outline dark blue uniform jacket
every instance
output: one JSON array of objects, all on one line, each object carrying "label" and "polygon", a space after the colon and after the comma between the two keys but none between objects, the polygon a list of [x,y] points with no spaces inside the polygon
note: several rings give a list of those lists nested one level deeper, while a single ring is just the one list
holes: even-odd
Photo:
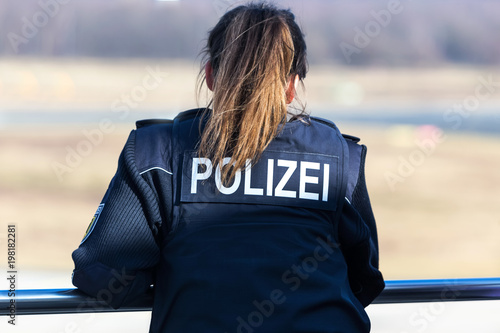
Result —
[{"label": "dark blue uniform jacket", "polygon": [[370,332],[370,323],[364,309],[383,289],[384,281],[378,269],[378,250],[376,230],[364,179],[364,160],[366,148],[350,137],[344,138],[332,122],[315,118],[297,119],[287,123],[255,164],[249,159],[244,170],[238,170],[230,184],[220,181],[220,166],[196,153],[203,122],[196,109],[182,113],[173,121],[143,121],[138,123],[138,129],[132,132],[120,157],[118,169],[78,249],[73,252],[75,267],[73,282],[79,289],[116,307],[129,303],[154,286],[154,301],[150,332],[350,332]]}]

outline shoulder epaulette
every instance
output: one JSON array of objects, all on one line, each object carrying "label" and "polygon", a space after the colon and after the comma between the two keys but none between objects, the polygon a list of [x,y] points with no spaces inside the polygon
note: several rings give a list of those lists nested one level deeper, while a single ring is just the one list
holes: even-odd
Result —
[{"label": "shoulder epaulette", "polygon": [[140,120],[136,122],[136,128],[140,128],[157,124],[164,124],[173,123],[173,120],[167,119],[143,119],[145,120]]},{"label": "shoulder epaulette", "polygon": [[[331,127],[336,128],[336,125],[331,121],[323,118],[315,117],[310,117],[310,119],[314,120],[321,123]],[[351,141],[355,143],[358,143],[360,140],[360,138],[353,136],[345,134],[342,134],[343,138],[349,141]]]},{"label": "shoulder epaulette", "polygon": [[346,197],[349,202],[353,202],[352,201],[353,194],[358,182],[360,172],[364,172],[364,161],[366,153],[366,148],[363,144],[359,144],[360,138],[346,134],[342,134],[347,144],[349,151],[349,173],[347,186]]},{"label": "shoulder epaulette", "polygon": [[316,121],[323,124],[333,128],[336,129],[337,129],[336,125],[331,121],[323,118],[310,116],[309,118],[312,120]]},{"label": "shoulder epaulette", "polygon": [[357,143],[361,140],[359,139],[361,138],[353,136],[346,134],[342,134],[342,136],[347,140],[355,142],[353,143]]},{"label": "shoulder epaulette", "polygon": [[202,114],[206,109],[207,108],[196,108],[198,109],[193,109],[181,112],[175,117],[175,120],[181,121],[183,120],[190,119]]},{"label": "shoulder epaulette", "polygon": [[206,108],[200,108],[196,109],[193,109],[181,112],[174,118],[174,120],[168,119],[148,119],[140,120],[136,122],[136,128],[139,128],[153,125],[158,124],[167,124],[172,123],[176,120],[180,121],[188,119],[193,118],[202,113],[205,109]]}]

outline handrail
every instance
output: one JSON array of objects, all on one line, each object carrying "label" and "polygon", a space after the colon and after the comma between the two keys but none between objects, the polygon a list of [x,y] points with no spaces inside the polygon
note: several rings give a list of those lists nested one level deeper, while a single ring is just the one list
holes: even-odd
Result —
[{"label": "handrail", "polygon": [[[473,278],[469,279],[446,279],[424,280],[392,280],[386,281],[386,288],[372,304],[406,303],[423,302],[467,301],[488,300],[500,300],[500,278]],[[116,312],[139,311],[150,311],[152,306],[152,295],[146,295],[134,303],[119,309],[112,309],[103,302],[90,297],[76,289],[42,289],[38,290],[15,290],[15,297],[10,297],[8,289],[0,291],[0,316],[11,315],[11,300],[15,300],[15,315],[52,314],[86,313],[91,312]]]}]

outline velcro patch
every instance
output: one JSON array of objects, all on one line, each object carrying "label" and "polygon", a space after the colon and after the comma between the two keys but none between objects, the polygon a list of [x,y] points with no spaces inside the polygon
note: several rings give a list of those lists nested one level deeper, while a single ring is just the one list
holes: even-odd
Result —
[{"label": "velcro patch", "polygon": [[[339,157],[335,156],[322,154],[275,151],[267,151],[263,153],[258,163],[252,166],[249,159],[244,170],[239,169],[230,184],[221,184],[221,168],[213,164],[211,160],[206,158],[199,158],[196,151],[191,151],[184,154],[182,171],[181,202],[210,202],[260,204],[293,206],[334,211],[336,210],[340,182]],[[223,165],[230,163],[230,157],[225,157]]]}]

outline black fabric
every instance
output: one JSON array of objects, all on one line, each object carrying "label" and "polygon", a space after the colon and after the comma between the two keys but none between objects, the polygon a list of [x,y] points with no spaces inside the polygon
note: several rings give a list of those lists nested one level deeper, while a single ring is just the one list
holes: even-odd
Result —
[{"label": "black fabric", "polygon": [[[365,176],[365,163],[367,151],[367,147],[363,145],[362,150],[359,168],[359,172],[358,181],[353,192],[352,199],[352,204],[354,208],[358,211],[366,224],[370,228],[371,236],[376,247],[377,261],[378,262],[378,237],[375,219],[370,200],[367,188]],[[378,264],[376,266],[378,269]]]},{"label": "black fabric", "polygon": [[[83,291],[95,297],[101,298],[114,307],[119,307],[127,298],[127,294],[132,290],[131,295],[144,293],[153,282],[154,270],[158,263],[160,256],[160,251],[155,239],[161,223],[161,219],[156,195],[146,182],[139,174],[135,165],[134,157],[135,153],[135,131],[130,136],[124,149],[119,159],[118,169],[103,199],[104,207],[91,233],[72,255],[75,266],[73,277],[73,284]],[[115,285],[114,279],[122,273],[128,277],[127,283],[119,281],[119,287]],[[135,283],[131,283],[136,276],[140,276]]]},{"label": "black fabric", "polygon": [[379,270],[379,259],[378,238],[375,219],[371,206],[366,184],[365,175],[365,163],[367,148],[363,145],[358,145],[359,148],[350,148],[351,156],[353,152],[357,152],[360,157],[355,159],[360,162],[356,165],[350,163],[350,175],[357,173],[355,176],[356,182],[351,197],[351,202],[346,205],[342,216],[351,216],[348,220],[352,223],[340,223],[339,228],[340,240],[345,258],[347,263],[350,283],[352,289],[356,296],[365,307],[371,303],[381,292],[384,289],[385,285],[381,272]]},{"label": "black fabric", "polygon": [[352,197],[356,187],[358,183],[360,172],[360,167],[362,162],[363,156],[363,145],[358,144],[359,138],[357,141],[350,136],[343,135],[346,140],[349,152],[349,166],[347,188],[346,193],[346,197],[349,202],[352,202]]},{"label": "black fabric", "polygon": [[[337,212],[288,206],[224,203],[215,201],[181,202],[179,190],[183,174],[175,169],[181,167],[185,149],[191,149],[198,143],[200,126],[193,120],[200,110],[180,113],[176,121],[181,126],[174,126],[171,121],[147,121],[138,123],[138,129],[132,132],[120,156],[117,171],[102,201],[103,207],[88,235],[73,255],[75,266],[73,283],[83,291],[116,307],[129,303],[155,285],[155,300],[150,332],[219,332],[223,331],[316,332],[369,332],[370,324],[363,307],[369,304],[383,288],[383,279],[378,269],[378,251],[375,222],[369,200],[364,177],[365,147],[362,151],[351,203],[344,199],[348,175],[353,174],[347,158],[347,145],[333,123],[313,120],[309,127],[300,121],[286,126],[270,147],[275,150],[333,154],[339,156],[340,170],[335,170],[339,179]],[[260,328],[249,325],[248,321],[256,306],[254,300],[260,305],[268,303],[274,289],[285,291],[286,303],[274,304],[273,313]],[[307,279],[285,274],[296,265],[301,265],[318,252],[322,255],[316,259],[319,267]]]},{"label": "black fabric", "polygon": [[[266,150],[271,156],[263,155],[259,161],[267,166],[271,158],[276,165],[279,159],[297,162],[297,167],[306,161],[316,161],[320,169],[334,157],[335,163],[330,165],[330,189],[336,189],[328,197],[332,206],[328,209],[303,208],[299,196],[289,197],[288,201],[274,201],[275,188],[268,194],[269,171],[267,167],[254,168],[251,179],[267,181],[253,183],[254,187],[267,188],[259,197],[269,202],[257,204],[245,199],[241,192],[247,174],[242,173],[237,190],[227,195],[214,190],[210,176],[203,182],[198,180],[196,189],[183,199],[181,187],[191,185],[196,172],[213,172],[208,168],[196,169],[192,166],[197,155],[191,153],[199,142],[200,120],[194,111],[182,114],[174,121],[172,142],[174,199],[172,230],[164,237],[161,260],[158,268],[151,326],[151,332],[245,332],[254,330],[268,332],[369,332],[370,323],[362,305],[350,289],[346,264],[339,245],[335,217],[342,215],[340,201],[343,205],[347,180],[347,147],[338,129],[330,121],[313,119],[308,123],[297,121],[287,123],[278,136]],[[298,168],[285,185],[285,190],[299,193],[297,186],[304,179]],[[351,221],[352,216],[347,215],[342,218],[344,224],[356,226],[357,220]],[[311,169],[307,176],[317,178],[319,184],[323,184],[322,177]],[[280,296],[277,303],[270,301],[277,292]],[[314,192],[314,186],[306,187],[306,192]],[[263,302],[268,310],[258,310]]]}]

